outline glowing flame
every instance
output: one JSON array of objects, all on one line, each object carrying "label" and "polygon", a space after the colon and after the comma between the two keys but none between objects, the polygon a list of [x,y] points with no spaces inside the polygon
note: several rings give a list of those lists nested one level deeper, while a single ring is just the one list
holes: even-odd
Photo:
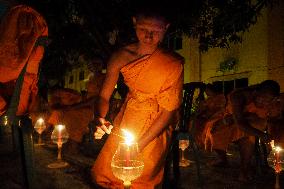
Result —
[{"label": "glowing flame", "polygon": [[8,116],[4,116],[4,125],[7,126],[8,124]]},{"label": "glowing flame", "polygon": [[276,146],[275,149],[275,150],[278,154],[281,150],[282,152],[282,148],[278,146]]},{"label": "glowing flame", "polygon": [[42,118],[40,118],[36,121],[40,124],[43,124],[44,123],[44,119]]},{"label": "glowing flame", "polygon": [[125,142],[127,145],[131,145],[132,142],[133,144],[134,138],[134,137],[130,132],[125,129],[120,129],[123,131],[125,138]]},{"label": "glowing flame", "polygon": [[60,124],[56,126],[56,127],[60,133],[64,128],[65,130],[65,125],[62,125]]}]

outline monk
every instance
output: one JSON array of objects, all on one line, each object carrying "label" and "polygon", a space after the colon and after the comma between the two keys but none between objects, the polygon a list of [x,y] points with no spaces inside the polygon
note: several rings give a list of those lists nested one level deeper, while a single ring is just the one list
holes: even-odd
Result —
[{"label": "monk", "polygon": [[206,84],[205,93],[207,97],[204,101],[201,101],[199,107],[197,111],[196,119],[194,120],[196,125],[195,135],[197,144],[202,148],[206,147],[205,146],[204,144],[205,138],[206,128],[207,122],[211,122],[215,120],[220,118],[220,116],[222,116],[225,109],[226,103],[226,99],[224,94],[216,89],[212,84]]},{"label": "monk", "polygon": [[271,106],[278,98],[280,90],[279,84],[272,80],[266,80],[259,84],[245,88],[234,90],[228,97],[228,103],[224,117],[214,122],[207,136],[211,140],[212,148],[218,155],[219,159],[214,164],[219,166],[227,164],[226,151],[228,144],[232,142],[236,142],[240,146],[241,168],[239,179],[241,181],[247,181],[251,179],[251,173],[250,166],[255,144],[255,135],[265,142],[269,142],[271,138],[265,131],[267,130],[267,121],[270,117],[272,108]]},{"label": "monk", "polygon": [[57,89],[50,94],[49,104],[51,109],[51,114],[47,122],[51,125],[62,124],[66,125],[67,131],[69,134],[69,138],[68,142],[66,146],[68,151],[71,153],[79,153],[79,146],[82,141],[83,137],[88,131],[88,126],[89,122],[93,120],[94,104],[98,97],[100,88],[101,88],[105,75],[102,71],[103,67],[103,61],[100,57],[96,57],[88,64],[88,68],[91,73],[89,77],[89,81],[87,83],[87,90],[86,99],[82,100],[80,93],[72,89]]},{"label": "monk", "polygon": [[23,67],[27,64],[26,70],[24,76],[24,80],[22,86],[18,108],[16,114],[19,115],[24,115],[36,109],[38,87],[37,86],[39,65],[44,53],[44,48],[47,44],[48,27],[43,17],[36,11],[30,7],[23,5],[19,5],[11,8],[2,20],[0,30],[0,92],[0,115],[6,112],[12,95],[14,91],[16,81]]},{"label": "monk", "polygon": [[[134,135],[138,144],[140,153],[143,157],[145,165],[142,175],[132,182],[132,188],[139,189],[152,189],[161,186],[164,163],[170,141],[172,128],[169,125],[174,114],[181,104],[182,96],[183,72],[183,58],[177,54],[164,49],[159,45],[162,40],[169,25],[168,21],[157,13],[150,11],[141,11],[133,18],[133,22],[138,41],[122,48],[113,54],[108,64],[106,78],[100,93],[98,102],[95,107],[95,120],[98,126],[94,136],[98,139],[102,137],[105,133],[109,134],[108,138],[96,160],[91,172],[94,183],[100,187],[117,189],[124,188],[122,181],[116,178],[111,171],[111,161],[114,154],[121,139],[115,135],[110,134],[112,132],[119,133],[121,129],[126,129]],[[120,71],[129,89],[126,99],[114,121],[113,127],[105,117],[109,109],[109,101],[118,79]]]}]

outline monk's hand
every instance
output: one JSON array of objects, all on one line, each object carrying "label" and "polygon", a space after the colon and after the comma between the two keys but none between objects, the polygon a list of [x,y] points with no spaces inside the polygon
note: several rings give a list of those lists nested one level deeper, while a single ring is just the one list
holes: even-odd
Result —
[{"label": "monk's hand", "polygon": [[98,118],[95,123],[96,123],[96,130],[94,134],[95,139],[101,139],[103,137],[105,133],[110,134],[113,127],[109,121],[108,121],[103,118]]}]

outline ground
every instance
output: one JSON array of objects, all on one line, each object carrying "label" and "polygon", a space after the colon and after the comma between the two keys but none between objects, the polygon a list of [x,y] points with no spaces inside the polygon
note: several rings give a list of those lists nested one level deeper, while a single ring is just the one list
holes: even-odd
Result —
[{"label": "ground", "polygon": [[[63,153],[63,159],[69,163],[68,167],[60,169],[51,169],[46,166],[55,161],[57,157],[57,147],[49,141],[44,141],[48,144],[41,146],[34,145],[35,171],[35,180],[34,189],[88,189],[95,188],[92,184],[90,177],[90,169],[104,141],[97,141],[92,145],[87,144],[79,146],[81,151],[77,152],[66,143]],[[253,182],[246,184],[238,182],[239,162],[239,156],[236,148],[231,149],[229,157],[230,166],[226,168],[214,168],[210,166],[207,166],[207,162],[215,158],[216,158],[214,153],[202,152],[200,154],[202,181],[201,185],[199,184],[196,173],[196,167],[194,161],[189,167],[181,168],[181,177],[179,183],[173,188],[182,189],[199,189],[197,188],[211,189],[274,189],[275,177],[272,169],[265,176],[259,177]],[[1,168],[0,177],[0,188],[7,189],[22,189],[22,179],[21,164],[17,155],[11,151],[11,143],[8,144],[2,141],[0,145],[0,164]],[[193,160],[192,151],[189,149],[186,150],[186,157]],[[284,188],[284,174],[279,175],[282,188]],[[36,136],[34,140],[36,141]]]}]

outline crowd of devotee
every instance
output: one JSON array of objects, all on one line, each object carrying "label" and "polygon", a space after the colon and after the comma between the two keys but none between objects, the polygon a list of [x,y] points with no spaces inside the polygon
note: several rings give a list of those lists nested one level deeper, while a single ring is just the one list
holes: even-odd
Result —
[{"label": "crowd of devotee", "polygon": [[267,149],[270,154],[271,148],[268,143],[272,140],[274,141],[279,145],[283,145],[284,133],[283,126],[281,126],[283,123],[283,93],[280,94],[280,88],[278,82],[271,80],[266,80],[261,83],[244,88],[235,89],[226,96],[221,93],[212,93],[212,84],[207,84],[205,93],[209,96],[201,104],[196,116],[196,127],[197,131],[195,135],[196,140],[200,147],[205,150],[213,151],[218,155],[218,159],[208,163],[213,166],[222,167],[228,166],[229,163],[227,159],[227,149],[229,144],[234,143],[239,146],[240,160],[240,170],[239,181],[247,181],[252,178],[253,174],[252,165],[251,165],[255,149],[256,137],[266,144],[268,149]]}]

